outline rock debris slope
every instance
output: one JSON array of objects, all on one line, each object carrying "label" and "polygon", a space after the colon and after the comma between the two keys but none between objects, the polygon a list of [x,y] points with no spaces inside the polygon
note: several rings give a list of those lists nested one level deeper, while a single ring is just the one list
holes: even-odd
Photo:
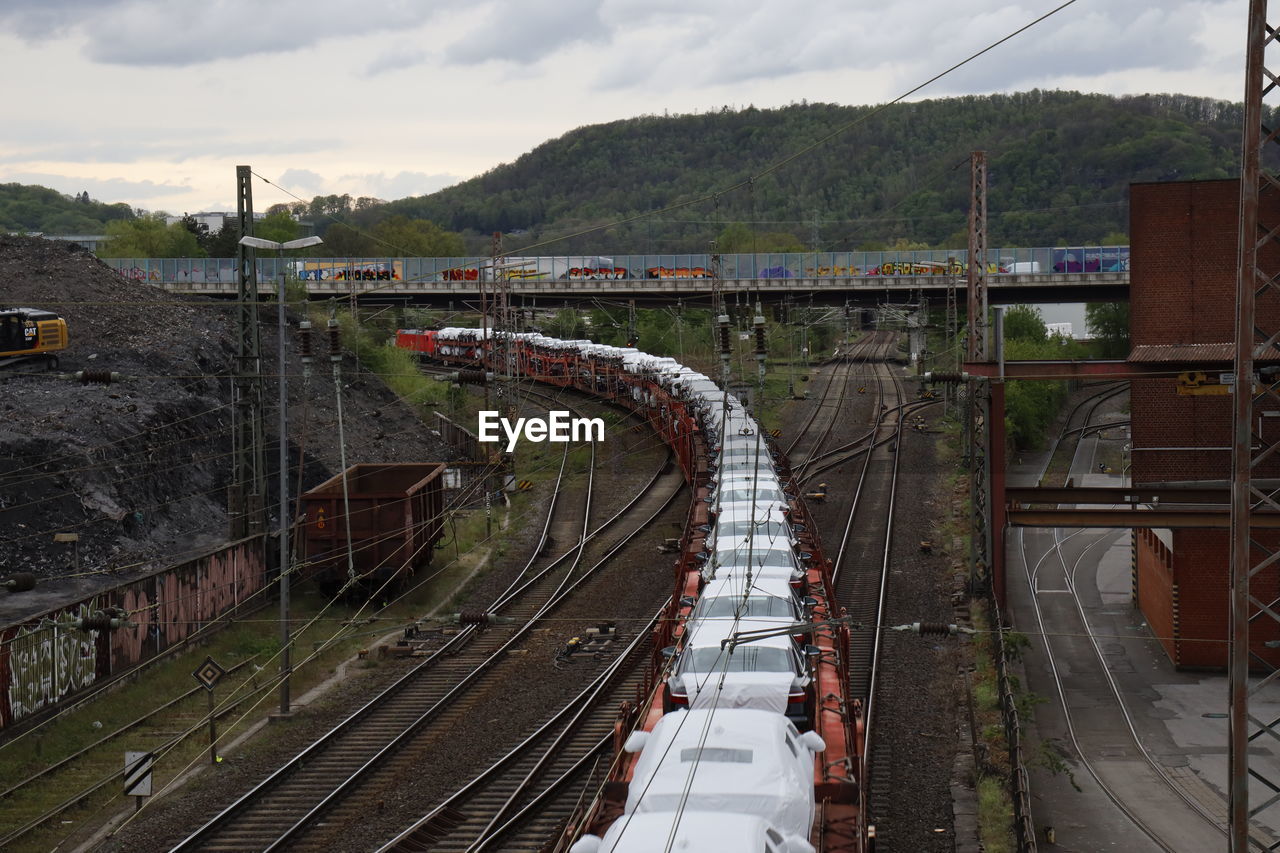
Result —
[{"label": "rock debris slope", "polygon": [[[69,326],[70,345],[55,373],[34,362],[0,369],[0,576],[27,570],[41,578],[41,593],[83,594],[187,558],[227,540],[226,494],[231,466],[230,378],[235,352],[235,306],[231,302],[173,295],[149,284],[126,280],[78,246],[35,238],[0,235],[0,305],[45,308],[62,314]],[[376,379],[348,357],[343,367],[343,403],[348,463],[454,459],[429,428]],[[304,384],[292,327],[287,359],[290,388],[290,464],[295,467],[300,445],[305,458],[303,488],[310,488],[340,470],[334,385],[327,359],[318,359],[314,376]],[[267,380],[267,469],[277,470],[275,305],[262,309],[260,335]],[[104,387],[59,379],[58,375],[87,369],[117,371],[126,378]],[[79,533],[78,549],[52,540],[59,531]],[[267,494],[277,494],[274,477]]]}]

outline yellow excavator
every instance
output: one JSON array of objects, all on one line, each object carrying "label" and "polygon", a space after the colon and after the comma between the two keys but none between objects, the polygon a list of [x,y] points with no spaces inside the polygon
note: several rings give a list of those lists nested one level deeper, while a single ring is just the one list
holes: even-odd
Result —
[{"label": "yellow excavator", "polygon": [[57,352],[66,349],[68,342],[68,333],[66,321],[56,313],[41,309],[19,307],[15,308],[0,308],[0,368],[31,359],[44,359],[50,371],[58,366]]}]

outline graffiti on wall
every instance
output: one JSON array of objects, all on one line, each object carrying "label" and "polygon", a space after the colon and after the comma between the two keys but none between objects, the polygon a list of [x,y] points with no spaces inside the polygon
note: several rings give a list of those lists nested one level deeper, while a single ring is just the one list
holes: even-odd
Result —
[{"label": "graffiti on wall", "polygon": [[14,719],[31,715],[92,684],[97,676],[97,631],[84,631],[68,627],[65,623],[71,619],[90,616],[93,610],[89,602],[84,602],[74,608],[62,611],[52,618],[47,616],[33,625],[22,625],[7,642],[10,676],[7,693],[8,705]]},{"label": "graffiti on wall", "polygon": [[124,627],[111,632],[111,657],[114,665],[133,665],[143,660],[158,649],[159,629],[156,623],[152,597],[147,588],[150,584],[139,583],[125,587],[117,600],[117,605],[130,614],[129,621],[137,627]]},{"label": "graffiti on wall", "polygon": [[629,271],[624,267],[571,267],[566,274],[567,279],[606,279],[615,280],[624,279],[629,276]]},{"label": "graffiti on wall", "polygon": [[[267,583],[261,537],[240,542],[208,555],[97,594],[78,603],[0,631],[0,730],[57,705],[105,678],[143,662],[191,635],[196,629],[237,608]],[[111,607],[124,609],[133,625],[110,631],[82,631],[65,626],[68,621],[93,614]]]}]

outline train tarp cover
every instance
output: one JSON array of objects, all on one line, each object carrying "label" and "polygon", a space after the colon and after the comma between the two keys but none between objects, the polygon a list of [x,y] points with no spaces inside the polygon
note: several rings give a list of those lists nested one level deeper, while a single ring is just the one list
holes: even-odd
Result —
[{"label": "train tarp cover", "polygon": [[806,833],[813,814],[812,753],[800,738],[782,732],[783,717],[764,711],[720,708],[714,711],[673,712],[661,720],[644,746],[629,792],[625,811],[629,814],[686,810],[704,812],[756,814],[787,830]]}]

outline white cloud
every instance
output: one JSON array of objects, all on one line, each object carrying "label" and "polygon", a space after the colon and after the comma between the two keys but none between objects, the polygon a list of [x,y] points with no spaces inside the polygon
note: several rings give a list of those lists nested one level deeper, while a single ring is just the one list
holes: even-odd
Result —
[{"label": "white cloud", "polygon": [[304,169],[287,169],[278,179],[277,184],[296,192],[305,191],[314,194],[322,194],[325,182],[322,176],[310,170]]},{"label": "white cloud", "polygon": [[578,56],[585,61],[608,50],[611,34],[600,14],[601,0],[561,0],[536,6],[509,1],[490,4],[486,20],[443,51],[445,60],[459,65],[471,65],[491,61],[530,65],[553,55]]},{"label": "white cloud", "polygon": [[55,0],[11,0],[0,8],[0,23],[7,23],[23,39],[41,41],[76,31],[87,39],[86,54],[95,61],[108,64],[155,66],[186,66],[217,60],[302,50],[326,40],[343,40],[375,33],[397,32],[422,25],[447,3],[423,4],[405,0],[363,0],[359,4],[338,0],[273,0],[270,4],[251,0],[211,0],[204,2],[177,0]]},{"label": "white cloud", "polygon": [[393,175],[383,173],[361,174],[348,174],[340,177],[337,183],[343,186],[364,187],[357,194],[389,200],[428,194],[463,180],[461,176],[449,174],[429,174],[421,172],[402,171]]},{"label": "white cloud", "polygon": [[[146,207],[197,210],[234,206],[234,166],[246,162],[281,186],[254,186],[259,207],[316,194],[342,193],[391,199],[426,193],[487,170],[577,126],[640,115],[705,111],[726,104],[766,108],[800,101],[866,104],[886,101],[1055,6],[1057,0],[762,0],[747,4],[722,0],[369,0],[358,3],[323,0],[0,0],[0,79],[25,81],[6,89],[6,132],[0,140],[0,180],[26,180]],[[1042,87],[1118,93],[1169,91],[1238,100],[1243,90],[1244,0],[1167,0],[1163,4],[1114,1],[1075,4],[919,93],[918,98]]]}]

